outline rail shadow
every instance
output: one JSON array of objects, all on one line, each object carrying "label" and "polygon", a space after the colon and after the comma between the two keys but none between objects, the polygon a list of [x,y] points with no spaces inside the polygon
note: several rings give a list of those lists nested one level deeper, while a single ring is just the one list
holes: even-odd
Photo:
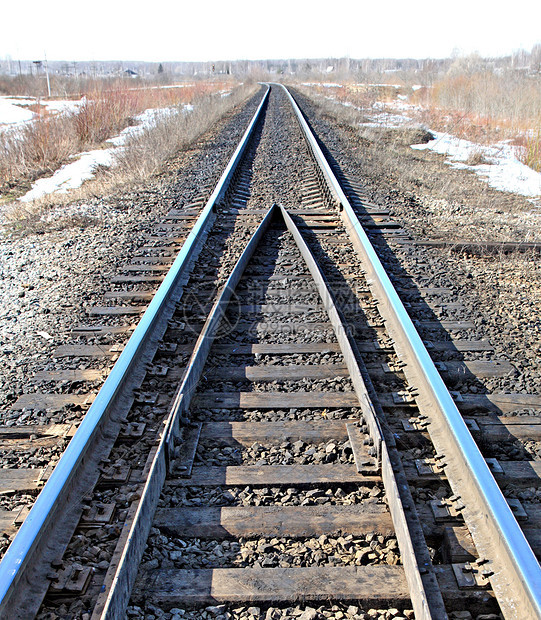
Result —
[{"label": "rail shadow", "polygon": [[[465,351],[469,351],[467,343],[475,334],[473,327],[464,329],[445,328],[440,321],[467,322],[466,310],[451,302],[443,299],[439,305],[438,293],[431,296],[440,307],[432,307],[426,302],[430,292],[422,289],[414,282],[385,236],[377,231],[377,223],[362,202],[367,199],[359,194],[356,183],[352,183],[333,154],[320,139],[317,131],[307,114],[303,112],[304,117],[316,137],[319,145],[359,218],[370,225],[363,227],[392,280],[417,329],[448,388],[454,395],[458,407],[465,416],[491,416],[493,422],[499,426],[499,436],[503,440],[513,442],[516,438],[496,416],[539,413],[539,404],[529,407],[517,398],[516,405],[501,406],[487,398],[490,392],[478,376],[490,376],[491,371],[489,365],[473,373],[465,362],[472,362],[471,366],[475,368],[475,362],[486,362],[494,359],[491,350],[474,352],[466,358]],[[312,249],[322,256],[329,255],[315,237],[311,242]],[[309,109],[311,104],[301,95],[295,92],[294,97],[301,106]],[[489,452],[500,452],[497,445],[488,442],[487,447]],[[436,288],[427,281],[427,289]],[[468,399],[461,399],[461,394],[467,395]]]}]

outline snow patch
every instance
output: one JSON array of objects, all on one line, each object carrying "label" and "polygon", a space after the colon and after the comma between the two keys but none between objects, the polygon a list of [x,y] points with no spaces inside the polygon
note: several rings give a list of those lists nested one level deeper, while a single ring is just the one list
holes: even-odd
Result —
[{"label": "snow patch", "polygon": [[113,163],[115,153],[122,149],[129,138],[140,134],[144,131],[153,127],[162,119],[179,113],[193,111],[193,106],[188,104],[180,108],[160,108],[148,109],[135,117],[139,124],[124,129],[119,135],[106,141],[113,144],[112,148],[95,150],[79,154],[77,160],[60,168],[50,177],[40,179],[33,184],[32,189],[18,200],[24,202],[29,202],[55,192],[63,193],[81,186],[83,182],[93,177],[98,166],[110,167]]},{"label": "snow patch", "polygon": [[40,101],[41,105],[43,105],[49,112],[58,113],[73,113],[77,112],[80,106],[85,102],[85,97],[80,100],[72,100]]},{"label": "snow patch", "polygon": [[[530,198],[541,198],[541,174],[528,167],[517,159],[516,148],[504,141],[492,146],[484,146],[443,133],[428,129],[436,138],[426,144],[414,145],[410,148],[418,150],[431,150],[447,156],[449,165],[456,168],[472,170],[492,188],[518,194]],[[369,113],[348,102],[338,101],[333,97],[326,97],[347,107],[353,107],[363,112],[367,121],[360,124],[371,127],[402,128],[408,126],[419,126],[412,118],[406,115],[387,112],[387,103],[378,101],[373,104],[373,113]],[[392,104],[393,110],[402,110],[407,113],[421,108],[417,105],[408,104],[403,101],[397,101]],[[476,165],[466,163],[471,159],[479,159],[483,162]]]},{"label": "snow patch", "polygon": [[311,86],[317,86],[327,88],[342,88],[345,86],[344,85],[335,83],[331,83],[309,82],[305,82],[301,85],[310,87]]},{"label": "snow patch", "polygon": [[4,97],[0,97],[0,125],[4,125],[17,124],[31,121],[35,116],[32,111],[24,109],[20,104],[21,102],[14,103],[15,99]]},{"label": "snow patch", "polygon": [[[456,168],[472,170],[495,189],[514,193],[533,198],[541,196],[541,173],[536,172],[525,165],[516,158],[516,148],[503,141],[493,146],[484,146],[443,133],[432,131],[436,138],[426,144],[414,145],[410,148],[418,150],[431,150],[447,156],[449,165]],[[474,157],[481,157],[484,162],[477,165],[469,165],[465,162]]]},{"label": "snow patch", "polygon": [[40,179],[33,184],[32,189],[19,199],[21,202],[29,202],[54,192],[65,193],[69,190],[80,187],[83,182],[92,178],[98,165],[111,166],[113,157],[112,153],[113,149],[106,149],[104,150],[98,150],[82,153],[77,161],[63,166],[50,177]]},{"label": "snow patch", "polygon": [[[137,124],[127,127],[118,135],[107,140],[110,143],[117,147],[124,145],[129,138],[139,135],[145,131],[157,125],[160,120],[179,113],[179,108],[167,107],[169,108],[156,108],[148,109],[134,117]],[[191,110],[194,107],[189,106]],[[188,105],[183,108],[186,109]]]}]

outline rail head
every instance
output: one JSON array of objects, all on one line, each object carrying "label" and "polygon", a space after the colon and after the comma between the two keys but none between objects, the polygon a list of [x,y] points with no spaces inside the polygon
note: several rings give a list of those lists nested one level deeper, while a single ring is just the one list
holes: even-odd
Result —
[{"label": "rail head", "polygon": [[181,281],[198,251],[200,242],[212,223],[214,206],[224,194],[240,161],[271,91],[268,86],[251,121],[221,177],[168,272],[133,333],[76,432],[28,514],[0,563],[0,617],[15,617],[17,610],[12,606],[18,584],[23,582],[25,587],[31,587],[30,582],[24,583],[26,573],[36,560],[39,548],[47,543],[44,536],[60,513],[71,490],[71,484],[82,464],[89,459],[90,450],[104,422],[111,414],[111,409],[132,377],[133,370],[147,344],[156,337],[155,328],[167,306],[172,307],[175,294],[181,294]]},{"label": "rail head", "polygon": [[367,266],[367,276],[380,303],[380,309],[387,326],[397,345],[397,350],[406,363],[405,374],[422,386],[423,393],[417,402],[429,415],[431,421],[429,432],[439,453],[447,455],[445,472],[455,493],[461,495],[466,504],[465,514],[478,551],[490,561],[490,570],[495,572],[490,579],[505,618],[541,618],[541,567],[470,433],[452,397],[440,376],[426,348],[349,201],[335,176],[305,118],[296,102],[285,86],[279,85],[285,90],[314,157],[320,166],[330,190],[341,206],[343,220],[357,249]]}]

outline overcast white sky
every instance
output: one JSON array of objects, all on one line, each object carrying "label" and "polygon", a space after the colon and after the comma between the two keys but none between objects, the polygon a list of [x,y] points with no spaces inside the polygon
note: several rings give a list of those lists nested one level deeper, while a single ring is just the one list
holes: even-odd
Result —
[{"label": "overcast white sky", "polygon": [[494,0],[379,0],[332,0],[324,2],[317,0],[274,0],[262,3],[245,0],[146,0],[92,0],[88,3],[69,0],[3,0],[0,6],[0,20],[3,25],[0,40],[0,59],[9,55],[14,59],[42,59],[45,51],[50,60],[136,60],[159,61],[337,57],[449,57],[455,48],[464,54],[476,51],[486,56],[506,55],[517,49],[530,50],[535,43],[541,43],[541,0],[516,0],[500,3]]}]

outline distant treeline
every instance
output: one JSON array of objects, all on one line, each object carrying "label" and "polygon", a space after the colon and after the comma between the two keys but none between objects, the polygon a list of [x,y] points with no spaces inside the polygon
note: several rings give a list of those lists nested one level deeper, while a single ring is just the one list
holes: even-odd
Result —
[{"label": "distant treeline", "polygon": [[[48,61],[47,67],[50,74],[59,76],[114,77],[166,79],[173,76],[178,77],[185,76],[190,79],[215,75],[253,76],[257,78],[267,75],[294,75],[299,77],[346,76],[362,79],[371,75],[401,72],[423,74],[438,74],[447,71],[459,59],[469,59],[476,64],[495,71],[514,69],[535,73],[541,71],[541,44],[537,44],[531,51],[520,50],[508,56],[496,58],[483,58],[477,55],[461,56],[458,52],[448,59],[362,59],[340,58],[248,60],[197,62],[181,62],[105,61]],[[44,75],[46,67],[45,59],[21,60],[8,57],[0,60],[0,74],[13,76]]]}]

